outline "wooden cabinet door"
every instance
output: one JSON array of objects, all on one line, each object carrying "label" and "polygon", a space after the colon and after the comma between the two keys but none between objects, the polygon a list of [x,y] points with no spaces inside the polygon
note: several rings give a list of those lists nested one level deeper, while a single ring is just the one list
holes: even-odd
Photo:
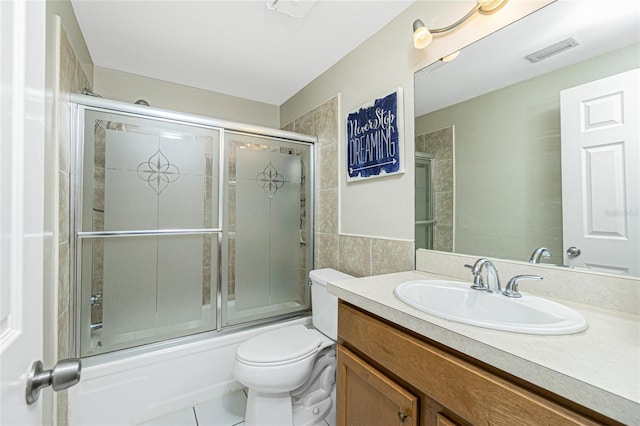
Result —
[{"label": "wooden cabinet door", "polygon": [[378,371],[344,347],[338,345],[337,364],[337,383],[336,420],[338,426],[356,426],[389,425],[418,426],[418,398]]},{"label": "wooden cabinet door", "polygon": [[440,414],[437,414],[436,422],[437,426],[458,426],[457,424]]}]

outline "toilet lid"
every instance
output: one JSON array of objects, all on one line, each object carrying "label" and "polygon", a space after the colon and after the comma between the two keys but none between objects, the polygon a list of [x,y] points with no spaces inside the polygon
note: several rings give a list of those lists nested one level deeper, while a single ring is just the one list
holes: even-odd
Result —
[{"label": "toilet lid", "polygon": [[284,327],[261,334],[242,343],[238,348],[236,355],[240,360],[253,363],[277,363],[285,361],[291,361],[299,358],[303,358],[317,351],[321,343],[321,339],[318,333],[313,330],[307,328],[303,325]]}]

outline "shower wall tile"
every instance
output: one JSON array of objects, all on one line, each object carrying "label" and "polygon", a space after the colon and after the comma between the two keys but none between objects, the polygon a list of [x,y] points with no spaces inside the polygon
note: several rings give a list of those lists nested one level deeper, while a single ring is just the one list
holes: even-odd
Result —
[{"label": "shower wall tile", "polygon": [[453,187],[453,160],[442,160],[436,159],[435,164],[434,192],[442,192],[451,191]]},{"label": "shower wall tile", "polygon": [[442,225],[436,224],[434,232],[434,250],[445,252],[453,252],[453,227],[450,225]]},{"label": "shower wall tile", "polygon": [[57,411],[57,425],[60,426],[69,425],[68,416],[68,390],[64,390],[56,393],[58,402]]},{"label": "shower wall tile", "polygon": [[307,113],[294,121],[294,128],[296,132],[308,135],[314,135],[314,120],[313,122],[314,117],[313,110],[312,112]]},{"label": "shower wall tile", "polygon": [[313,111],[314,126],[318,140],[321,145],[332,143],[337,143],[338,127],[338,97],[336,96],[321,105]]},{"label": "shower wall tile", "polygon": [[414,242],[378,239],[372,239],[372,275],[377,275],[414,269]]},{"label": "shower wall tile", "polygon": [[358,277],[370,276],[372,274],[371,269],[371,255],[372,239],[368,238],[339,235],[339,270],[345,273]]},{"label": "shower wall tile", "polygon": [[106,164],[106,147],[107,131],[104,124],[102,120],[96,128],[94,134],[95,134],[94,149],[94,168],[104,168]]},{"label": "shower wall tile", "polygon": [[58,228],[58,243],[69,242],[70,203],[69,174],[65,171],[60,170],[58,173],[59,177],[58,201],[59,205]]},{"label": "shower wall tile", "polygon": [[71,145],[69,124],[70,118],[70,109],[67,104],[56,107],[56,126],[58,130],[59,148],[59,170],[70,172],[70,167]]},{"label": "shower wall tile", "polygon": [[60,55],[59,59],[60,67],[60,91],[63,96],[63,100],[67,102],[69,101],[69,93],[72,92],[72,87],[74,84],[76,70],[75,68],[77,59],[70,42],[64,29],[62,29],[60,39]]},{"label": "shower wall tile", "polygon": [[339,269],[339,263],[338,259],[339,251],[339,238],[337,234],[330,234],[320,233],[316,235],[316,254],[315,266],[317,269],[324,268],[328,268]]},{"label": "shower wall tile", "polygon": [[322,144],[319,149],[320,153],[320,162],[319,160],[320,170],[318,184],[319,189],[323,189],[338,188],[338,143],[336,142]]},{"label": "shower wall tile", "polygon": [[69,308],[59,314],[58,323],[58,359],[64,359],[69,357],[71,353],[70,338],[70,321]]},{"label": "shower wall tile", "polygon": [[[58,269],[58,291],[60,295],[58,299],[58,312],[63,312],[69,309],[69,302],[70,270],[69,266],[70,264],[70,246],[68,241],[63,243],[60,243],[58,247],[59,268]],[[67,298],[63,296],[67,294]]]},{"label": "shower wall tile", "polygon": [[316,225],[318,232],[324,233],[337,234],[338,232],[338,189],[328,189],[319,191],[317,210]]},{"label": "shower wall tile", "polygon": [[426,149],[425,144],[424,135],[416,135],[415,140],[415,151],[418,152],[422,152],[426,153]]}]

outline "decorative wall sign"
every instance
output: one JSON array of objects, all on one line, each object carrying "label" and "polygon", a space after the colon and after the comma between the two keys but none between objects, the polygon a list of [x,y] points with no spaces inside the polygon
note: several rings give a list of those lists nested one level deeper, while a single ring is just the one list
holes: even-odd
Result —
[{"label": "decorative wall sign", "polygon": [[347,115],[346,124],[347,160],[347,181],[352,181],[375,177],[381,177],[404,172],[404,165],[400,158],[403,150],[400,132],[402,128],[402,89],[398,88],[396,92],[375,100],[370,104],[365,105]]}]

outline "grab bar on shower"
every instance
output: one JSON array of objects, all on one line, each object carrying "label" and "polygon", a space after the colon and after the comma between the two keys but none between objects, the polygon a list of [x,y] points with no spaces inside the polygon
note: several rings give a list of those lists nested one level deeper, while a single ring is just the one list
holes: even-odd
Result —
[{"label": "grab bar on shower", "polygon": [[113,231],[99,231],[95,232],[89,231],[81,231],[76,234],[78,238],[110,237],[141,236],[155,236],[178,235],[194,235],[207,234],[222,233],[222,228],[203,228],[201,229],[174,229],[152,230]]}]

